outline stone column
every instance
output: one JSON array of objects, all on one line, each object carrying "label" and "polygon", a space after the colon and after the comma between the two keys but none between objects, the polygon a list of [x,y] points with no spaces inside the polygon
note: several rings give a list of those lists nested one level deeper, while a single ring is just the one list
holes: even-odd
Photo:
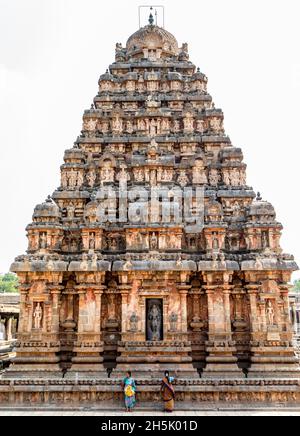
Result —
[{"label": "stone column", "polygon": [[261,317],[262,330],[266,333],[267,331],[267,325],[266,308],[266,301],[264,300],[260,300],[258,304],[259,304],[260,311]]},{"label": "stone column", "polygon": [[257,287],[255,286],[247,286],[250,302],[250,313],[251,331],[251,335],[254,340],[256,336],[260,329],[260,325],[259,318],[257,310],[258,310],[257,301]]},{"label": "stone column", "polygon": [[50,292],[52,297],[52,310],[51,329],[51,333],[53,333],[58,334],[60,329],[59,310],[60,298],[61,290],[64,288],[59,286],[56,287],[54,286],[50,288]]},{"label": "stone column", "polygon": [[232,339],[232,335],[231,318],[230,302],[231,288],[229,287],[224,287],[224,293],[223,291],[224,299],[224,310],[225,330],[230,340]]},{"label": "stone column", "polygon": [[123,286],[122,288],[121,286],[122,305],[122,335],[127,333],[128,317],[128,299],[129,291],[127,286],[125,287]]},{"label": "stone column", "polygon": [[20,311],[19,320],[18,331],[21,335],[29,331],[29,326],[28,328],[29,320],[29,314],[27,310],[28,309],[27,302],[27,296],[29,288],[29,286],[21,286],[20,289]]},{"label": "stone column", "polygon": [[283,326],[283,330],[287,329],[286,330],[287,332],[291,332],[292,330],[292,324],[290,320],[290,309],[289,292],[289,288],[287,287],[282,287],[283,308],[284,315],[284,319],[282,320]]},{"label": "stone column", "polygon": [[12,317],[9,317],[7,322],[7,326],[6,335],[7,341],[11,341],[12,339]]},{"label": "stone column", "polygon": [[80,334],[84,333],[84,327],[85,321],[84,323],[85,313],[85,304],[86,290],[81,287],[79,291],[78,290],[79,302],[78,321],[78,334]]},{"label": "stone column", "polygon": [[[79,298],[78,319],[78,326],[77,339],[73,351],[75,355],[72,359],[73,364],[69,373],[72,375],[85,372],[90,375],[95,374],[95,376],[105,376],[106,372],[103,365],[103,343],[101,335],[101,301],[104,287],[90,284],[83,284],[76,287]],[[95,299],[95,303],[88,304],[87,294],[88,292],[92,294],[93,292]]]},{"label": "stone column", "polygon": [[183,333],[187,333],[188,329],[187,320],[187,299],[188,289],[190,289],[190,286],[180,286],[179,289],[180,296],[181,312],[181,332]]},{"label": "stone column", "polygon": [[294,334],[297,334],[298,327],[297,322],[297,317],[296,306],[295,302],[292,302],[291,305],[292,316],[292,320],[293,326]]},{"label": "stone column", "polygon": [[102,297],[104,290],[105,287],[102,287],[102,289],[98,289],[94,291],[96,300],[96,305],[95,324],[95,333],[101,333],[101,320],[102,302]]},{"label": "stone column", "polygon": [[[220,286],[215,285],[204,287],[207,296],[208,306],[209,334],[209,339],[206,345],[206,351],[208,355],[206,359],[207,364],[203,372],[203,378],[239,378],[243,377],[242,369],[238,369],[235,344],[232,341],[231,318],[230,302],[231,286],[227,285],[222,285],[222,292],[220,295]],[[220,299],[222,295],[222,303]]]}]

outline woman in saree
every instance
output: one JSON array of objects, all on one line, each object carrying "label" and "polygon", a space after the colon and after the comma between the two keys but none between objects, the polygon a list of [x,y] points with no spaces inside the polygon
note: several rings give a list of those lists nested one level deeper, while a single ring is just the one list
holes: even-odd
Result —
[{"label": "woman in saree", "polygon": [[161,390],[162,397],[164,404],[164,411],[169,413],[173,412],[175,405],[175,392],[174,388],[172,385],[173,381],[174,383],[174,378],[170,376],[168,371],[167,371],[163,380],[162,379]]},{"label": "woman in saree", "polygon": [[136,391],[136,385],[135,381],[132,377],[132,375],[130,371],[128,371],[127,375],[124,379],[122,384],[123,390],[124,388],[126,412],[131,412],[134,407],[136,403],[136,397],[135,399]]}]

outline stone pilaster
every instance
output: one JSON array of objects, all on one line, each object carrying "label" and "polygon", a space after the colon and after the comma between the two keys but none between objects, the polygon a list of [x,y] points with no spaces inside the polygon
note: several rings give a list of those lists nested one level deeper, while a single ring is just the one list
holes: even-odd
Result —
[{"label": "stone pilaster", "polygon": [[103,342],[101,328],[101,302],[103,293],[106,287],[101,285],[100,286],[87,284],[77,285],[76,289],[79,299],[77,339],[75,343],[73,352],[77,354],[72,358],[72,366],[68,376],[72,377],[72,373],[85,373],[90,376],[93,374],[98,377],[103,377],[107,375],[103,365]]},{"label": "stone pilaster", "polygon": [[202,378],[216,378],[220,377],[229,378],[242,377],[243,375],[237,364],[236,349],[235,344],[232,340],[231,320],[230,309],[230,301],[231,287],[226,285],[220,286],[215,285],[213,286],[205,286],[208,304],[209,339],[206,344],[206,350],[208,354],[206,361],[206,366],[203,372]]}]

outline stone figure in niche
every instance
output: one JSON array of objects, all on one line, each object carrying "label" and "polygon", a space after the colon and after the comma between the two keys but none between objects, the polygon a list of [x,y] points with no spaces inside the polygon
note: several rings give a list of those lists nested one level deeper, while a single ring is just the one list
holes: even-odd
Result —
[{"label": "stone figure in niche", "polygon": [[113,119],[112,124],[112,130],[116,133],[121,133],[123,128],[123,123],[121,118],[117,117]]},{"label": "stone figure in niche", "polygon": [[77,252],[78,250],[78,243],[76,239],[72,239],[71,242],[70,251],[73,252]]},{"label": "stone figure in niche", "polygon": [[139,182],[143,182],[144,180],[144,173],[143,169],[136,169],[134,172],[136,181]]},{"label": "stone figure in niche", "polygon": [[95,233],[91,233],[90,236],[89,245],[89,249],[91,250],[95,250]]},{"label": "stone figure in niche", "polygon": [[269,240],[268,233],[266,232],[262,232],[262,248],[265,249],[269,247]]},{"label": "stone figure in niche", "polygon": [[101,170],[101,176],[102,182],[106,182],[111,183],[109,182],[114,182],[114,168],[113,170],[111,161],[107,160],[106,160]]},{"label": "stone figure in niche", "polygon": [[38,330],[41,329],[42,320],[43,316],[43,310],[41,306],[41,303],[37,303],[33,316],[34,320],[34,329]]},{"label": "stone figure in niche", "polygon": [[87,178],[88,184],[90,187],[94,187],[96,180],[96,174],[94,170],[90,170],[87,175]]},{"label": "stone figure in niche", "polygon": [[118,249],[118,244],[116,239],[114,237],[111,241],[110,248],[111,246],[111,251],[117,251]]},{"label": "stone figure in niche", "polygon": [[74,204],[72,203],[70,203],[69,207],[67,209],[67,216],[69,219],[73,219],[75,216],[75,211],[76,209]]},{"label": "stone figure in niche", "polygon": [[150,240],[150,246],[151,250],[157,250],[158,248],[158,239],[157,235],[153,232],[153,233]]},{"label": "stone figure in niche", "polygon": [[187,115],[184,119],[184,130],[187,132],[193,132],[194,128],[194,120],[192,116],[191,115]]},{"label": "stone figure in niche", "polygon": [[84,181],[84,177],[82,173],[80,172],[78,172],[77,175],[77,186],[80,187],[82,186]]},{"label": "stone figure in niche", "polygon": [[219,173],[217,169],[212,169],[209,176],[210,185],[212,186],[216,186],[218,185],[220,181],[220,177]]},{"label": "stone figure in niche", "polygon": [[204,133],[205,129],[205,124],[204,120],[198,120],[197,123],[197,131],[202,134]]},{"label": "stone figure in niche", "polygon": [[138,129],[141,131],[145,131],[146,127],[145,121],[142,119],[143,120],[138,120]]},{"label": "stone figure in niche", "polygon": [[205,184],[208,182],[204,167],[203,161],[198,159],[195,163],[195,165],[193,169],[193,183],[198,184]]},{"label": "stone figure in niche", "polygon": [[138,318],[136,314],[134,313],[133,313],[130,319],[130,329],[132,332],[136,332],[138,329],[138,325],[137,327],[138,322]]},{"label": "stone figure in niche", "polygon": [[222,123],[222,121],[218,118],[213,118],[210,123],[213,130],[214,131],[218,133],[221,131]]},{"label": "stone figure in niche", "polygon": [[215,250],[219,250],[219,241],[217,237],[215,235],[213,238],[213,249]]},{"label": "stone figure in niche", "polygon": [[71,189],[75,189],[77,185],[77,173],[75,171],[71,171],[70,173],[69,171],[68,178],[68,185]]},{"label": "stone figure in niche", "polygon": [[97,124],[97,120],[91,119],[89,119],[89,120],[85,122],[84,130],[90,131],[94,131],[96,128]]},{"label": "stone figure in niche", "polygon": [[106,121],[105,120],[102,124],[102,131],[104,134],[108,133],[109,129],[109,123]]},{"label": "stone figure in niche", "polygon": [[149,327],[150,339],[152,341],[159,341],[163,338],[161,337],[162,317],[161,309],[158,305],[154,304],[150,310],[148,316],[148,323]]},{"label": "stone figure in niche", "polygon": [[268,325],[270,326],[274,326],[275,324],[275,314],[271,300],[268,300],[267,304],[267,308],[266,313],[267,311],[267,317]]},{"label": "stone figure in niche", "polygon": [[227,171],[223,173],[223,180],[225,184],[229,186],[231,183],[230,177]]},{"label": "stone figure in niche", "polygon": [[171,332],[175,332],[177,331],[178,315],[174,312],[173,312],[170,317],[170,322]]},{"label": "stone figure in niche", "polygon": [[133,125],[131,121],[127,121],[127,123],[126,127],[127,133],[132,134],[134,130],[133,129]]},{"label": "stone figure in niche", "polygon": [[120,185],[126,185],[127,183],[130,179],[130,177],[127,171],[125,166],[122,166],[120,171],[117,177],[118,182],[119,180]]},{"label": "stone figure in niche", "polygon": [[174,121],[174,125],[173,129],[175,133],[178,133],[180,130],[180,122],[177,120]]},{"label": "stone figure in niche", "polygon": [[47,234],[43,232],[43,233],[40,234],[40,238],[39,243],[40,249],[46,249],[47,247]]},{"label": "stone figure in niche", "polygon": [[152,138],[156,136],[157,132],[157,128],[155,120],[152,119],[150,123],[150,137],[152,137]]},{"label": "stone figure in niche", "polygon": [[188,185],[189,181],[188,176],[186,174],[185,170],[180,170],[180,171],[177,181],[181,187],[184,187]]},{"label": "stone figure in niche", "polygon": [[239,186],[240,184],[240,175],[238,170],[236,169],[234,169],[231,173],[230,178],[232,187],[233,186]]}]

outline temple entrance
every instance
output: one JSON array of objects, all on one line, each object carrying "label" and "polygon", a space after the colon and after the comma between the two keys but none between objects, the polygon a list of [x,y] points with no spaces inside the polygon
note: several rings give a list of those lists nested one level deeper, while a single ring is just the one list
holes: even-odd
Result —
[{"label": "temple entrance", "polygon": [[148,299],[146,302],[146,341],[163,341],[164,337],[163,326],[163,299]]}]

